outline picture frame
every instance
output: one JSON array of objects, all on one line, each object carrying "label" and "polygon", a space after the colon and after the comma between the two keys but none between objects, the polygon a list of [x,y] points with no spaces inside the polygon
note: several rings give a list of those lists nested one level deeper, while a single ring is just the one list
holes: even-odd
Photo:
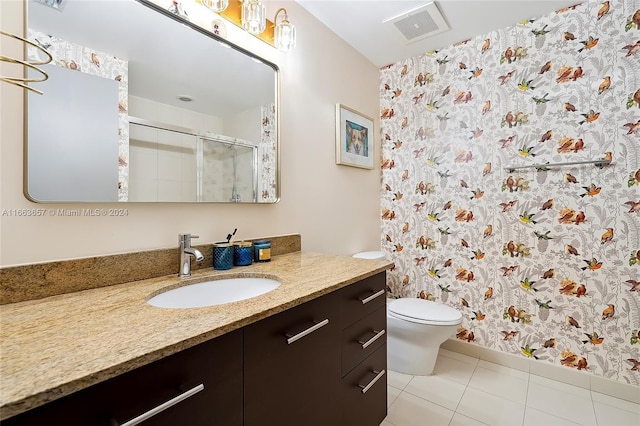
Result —
[{"label": "picture frame", "polygon": [[375,142],[374,123],[373,119],[353,109],[341,104],[336,104],[336,164],[368,169],[374,169]]}]

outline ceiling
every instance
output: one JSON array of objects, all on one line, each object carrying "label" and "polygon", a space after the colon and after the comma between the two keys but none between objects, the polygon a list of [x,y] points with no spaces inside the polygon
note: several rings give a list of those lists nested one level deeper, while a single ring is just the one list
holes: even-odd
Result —
[{"label": "ceiling", "polygon": [[[488,1],[480,0],[440,0],[434,1],[450,29],[426,38],[407,43],[407,41],[391,22],[384,25],[383,21],[405,14],[432,2],[423,0],[295,0],[304,8],[335,33],[377,66],[380,67],[422,54],[431,50],[436,50],[470,38],[513,25],[523,20],[535,18],[580,2],[580,0],[501,0]],[[295,18],[291,17],[292,24]]]}]

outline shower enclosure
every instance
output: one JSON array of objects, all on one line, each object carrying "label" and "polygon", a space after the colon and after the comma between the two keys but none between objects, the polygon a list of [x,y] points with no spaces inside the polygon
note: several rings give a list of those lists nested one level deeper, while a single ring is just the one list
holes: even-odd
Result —
[{"label": "shower enclosure", "polygon": [[129,150],[128,201],[138,201],[225,202],[256,202],[258,183],[257,164],[258,160],[257,145],[248,141],[166,125],[130,117],[129,130]]}]

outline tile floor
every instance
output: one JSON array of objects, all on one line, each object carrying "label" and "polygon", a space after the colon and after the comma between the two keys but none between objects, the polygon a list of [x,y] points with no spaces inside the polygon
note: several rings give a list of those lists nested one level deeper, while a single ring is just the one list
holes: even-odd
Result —
[{"label": "tile floor", "polygon": [[640,405],[610,396],[474,358],[441,348],[433,376],[414,376],[388,371],[388,415],[380,426],[476,425],[541,426],[563,425],[640,426]]}]

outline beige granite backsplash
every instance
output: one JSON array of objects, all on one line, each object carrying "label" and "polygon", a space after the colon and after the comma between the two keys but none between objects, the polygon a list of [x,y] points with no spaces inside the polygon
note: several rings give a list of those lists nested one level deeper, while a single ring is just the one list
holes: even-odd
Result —
[{"label": "beige granite backsplash", "polygon": [[[176,247],[146,251],[25,265],[0,268],[0,305],[44,298],[51,296],[152,278],[179,273],[179,254],[176,240]],[[271,252],[272,256],[301,251],[301,237],[298,233],[289,235],[275,236],[248,239],[244,241],[253,241],[267,239],[271,241]],[[210,244],[194,245],[206,258],[200,262],[192,261],[192,270],[212,268],[212,243]]]}]

